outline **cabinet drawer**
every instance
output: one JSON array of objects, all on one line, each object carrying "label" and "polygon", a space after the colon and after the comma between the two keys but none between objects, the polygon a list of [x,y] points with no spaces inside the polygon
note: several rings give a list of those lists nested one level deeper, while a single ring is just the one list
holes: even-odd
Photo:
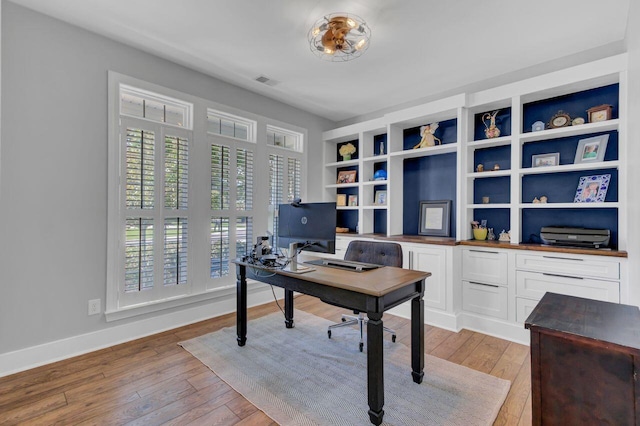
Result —
[{"label": "cabinet drawer", "polygon": [[502,319],[507,319],[508,315],[508,288],[495,285],[483,284],[474,282],[462,281],[462,294],[463,310]]},{"label": "cabinet drawer", "polygon": [[507,286],[507,273],[508,265],[507,254],[503,252],[487,251],[471,249],[466,249],[462,253],[463,257],[462,261],[463,265],[463,279],[469,281],[495,284]]},{"label": "cabinet drawer", "polygon": [[537,300],[526,299],[517,297],[516,300],[516,321],[522,324],[526,320],[533,310],[537,305],[539,301]]},{"label": "cabinet drawer", "polygon": [[556,275],[545,273],[522,271],[516,271],[516,296],[529,298],[537,300],[541,299],[545,292],[550,292],[573,296],[618,303],[620,302],[619,288],[619,282],[602,281],[585,278]]},{"label": "cabinet drawer", "polygon": [[561,254],[553,255],[542,255],[516,254],[516,265],[517,269],[523,269],[535,271],[560,274],[565,275],[616,280],[620,278],[620,265],[618,261],[609,261],[590,258],[575,258],[562,256]]}]

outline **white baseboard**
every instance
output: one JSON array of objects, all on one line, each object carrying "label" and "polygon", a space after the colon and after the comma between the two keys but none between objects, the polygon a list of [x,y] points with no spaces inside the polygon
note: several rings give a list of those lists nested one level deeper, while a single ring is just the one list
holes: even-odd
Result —
[{"label": "white baseboard", "polygon": [[[7,353],[0,354],[0,378],[5,376],[108,347],[201,321],[236,311],[236,299],[234,294],[229,297],[214,299],[210,303],[118,326],[106,328],[98,331],[71,337]],[[249,291],[248,298],[248,306],[255,306],[274,301],[270,286],[261,286]],[[280,290],[277,297],[283,297]]]}]

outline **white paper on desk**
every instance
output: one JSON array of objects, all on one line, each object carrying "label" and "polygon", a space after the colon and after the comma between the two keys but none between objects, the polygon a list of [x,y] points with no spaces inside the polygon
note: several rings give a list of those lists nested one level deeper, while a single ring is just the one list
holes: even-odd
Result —
[{"label": "white paper on desk", "polygon": [[426,208],[425,221],[424,225],[426,229],[434,229],[438,230],[442,229],[443,225],[443,208]]}]

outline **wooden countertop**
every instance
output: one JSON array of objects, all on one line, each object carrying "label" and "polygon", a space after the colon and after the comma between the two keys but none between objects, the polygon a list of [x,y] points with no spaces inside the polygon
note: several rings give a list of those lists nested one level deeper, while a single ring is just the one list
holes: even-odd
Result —
[{"label": "wooden countertop", "polygon": [[402,243],[413,243],[433,245],[455,246],[460,245],[491,248],[538,251],[547,252],[562,253],[627,258],[629,253],[623,251],[608,249],[596,249],[573,247],[556,246],[528,243],[512,244],[507,242],[482,240],[469,240],[457,241],[453,238],[424,236],[416,235],[397,235],[387,236],[383,234],[370,233],[366,234],[344,233],[336,236],[345,236],[351,238],[368,238],[378,240],[392,241]]}]

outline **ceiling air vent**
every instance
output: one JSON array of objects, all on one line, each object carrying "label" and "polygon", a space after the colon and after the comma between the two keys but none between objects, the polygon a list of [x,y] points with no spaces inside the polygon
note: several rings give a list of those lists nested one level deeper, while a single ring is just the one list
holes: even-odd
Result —
[{"label": "ceiling air vent", "polygon": [[255,81],[271,86],[275,86],[277,83],[277,81],[271,79],[265,76],[262,75],[255,78]]}]

